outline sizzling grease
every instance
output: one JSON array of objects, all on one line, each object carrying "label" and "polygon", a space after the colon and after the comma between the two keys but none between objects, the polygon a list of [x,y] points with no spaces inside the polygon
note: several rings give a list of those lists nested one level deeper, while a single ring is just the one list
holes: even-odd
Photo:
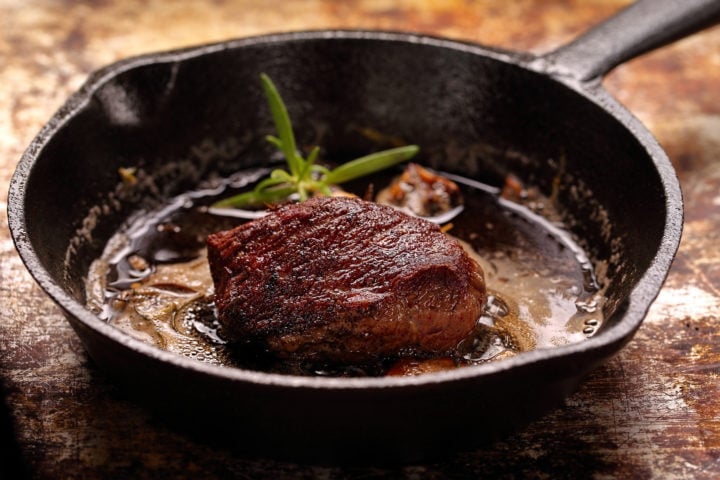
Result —
[{"label": "sizzling grease", "polygon": [[[383,375],[397,359],[386,359],[376,365],[350,366],[324,365],[300,365],[281,363],[248,346],[230,346],[224,341],[215,316],[212,284],[205,256],[204,241],[208,233],[229,228],[241,220],[212,215],[205,208],[222,189],[215,188],[181,196],[161,210],[143,213],[111,240],[103,256],[92,265],[88,281],[88,305],[110,323],[134,337],[163,349],[205,362],[231,367],[251,368],[284,373],[318,375]],[[601,309],[603,298],[589,262],[582,251],[562,229],[547,219],[555,217],[548,204],[538,199],[531,205],[536,211],[542,206],[543,216],[537,215],[529,207],[502,200],[492,188],[461,178],[452,178],[462,185],[465,210],[453,220],[451,232],[482,266],[486,277],[489,299],[484,315],[479,318],[475,334],[461,343],[451,365],[470,365],[503,358],[537,348],[547,348],[583,340],[594,333],[602,323]]]}]

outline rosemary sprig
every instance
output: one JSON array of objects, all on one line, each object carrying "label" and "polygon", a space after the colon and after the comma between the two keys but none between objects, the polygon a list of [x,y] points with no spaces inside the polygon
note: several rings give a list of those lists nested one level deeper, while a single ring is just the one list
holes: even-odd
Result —
[{"label": "rosemary sprig", "polygon": [[390,149],[364,156],[343,164],[331,170],[316,163],[320,148],[316,145],[305,160],[297,149],[292,124],[285,105],[276,87],[268,75],[260,74],[262,87],[266,96],[278,136],[269,135],[265,138],[281,151],[287,161],[287,169],[274,169],[268,177],[259,182],[253,190],[216,202],[213,206],[217,208],[255,208],[283,201],[296,194],[299,200],[303,201],[314,195],[330,195],[332,185],[337,185],[385,169],[412,158],[420,150],[417,146],[411,145]]}]

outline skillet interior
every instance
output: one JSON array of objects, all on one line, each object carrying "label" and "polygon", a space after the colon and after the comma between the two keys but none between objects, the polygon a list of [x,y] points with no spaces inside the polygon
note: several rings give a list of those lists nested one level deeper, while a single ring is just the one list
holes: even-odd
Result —
[{"label": "skillet interior", "polygon": [[[549,408],[574,389],[585,373],[619,349],[634,333],[661,284],[679,239],[679,194],[668,161],[643,128],[599,88],[577,89],[526,68],[532,59],[461,44],[406,35],[336,32],[270,36],[129,60],[100,71],[58,113],[26,152],[11,186],[9,217],[17,247],[34,276],[62,307],[94,359],[138,397],[181,425],[206,432],[223,443],[257,447],[261,452],[303,458],[365,458],[414,459],[443,448],[465,447],[496,436]],[[597,264],[607,264],[608,297],[603,328],[588,342],[555,349],[531,352],[500,363],[407,379],[309,379],[209,367],[142,345],[101,322],[84,309],[84,283],[90,262],[99,256],[107,240],[133,211],[180,193],[213,174],[261,164],[271,153],[262,137],[272,128],[257,78],[264,71],[276,80],[297,124],[300,143],[310,143],[323,131],[323,146],[337,154],[359,147],[349,124],[373,129],[420,145],[425,164],[498,185],[509,171],[555,198],[569,226]],[[132,188],[120,184],[117,169],[136,165],[148,175]]]}]

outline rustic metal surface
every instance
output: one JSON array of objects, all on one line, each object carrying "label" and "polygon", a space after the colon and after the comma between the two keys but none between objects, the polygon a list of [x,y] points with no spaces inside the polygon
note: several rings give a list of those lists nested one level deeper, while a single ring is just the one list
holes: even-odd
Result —
[{"label": "rustic metal surface", "polygon": [[[426,465],[343,467],[290,464],[242,457],[192,441],[168,429],[124,398],[92,363],[57,308],[30,279],[15,252],[6,225],[7,186],[18,158],[41,126],[93,69],[130,55],[274,31],[339,27],[411,30],[469,40],[500,47],[541,52],[557,46],[628,2],[624,0],[527,0],[508,2],[485,0],[352,0],[184,1],[0,1],[0,203],[0,373],[15,428],[15,435],[29,472],[38,478],[227,478],[456,478],[529,476],[535,478],[720,478],[720,151],[720,29],[715,28],[620,67],[606,79],[606,86],[657,135],[678,170],[686,201],[686,226],[680,250],[666,285],[637,336],[621,354],[592,374],[586,383],[559,408],[498,444]],[[197,412],[213,422],[212,412]]]}]

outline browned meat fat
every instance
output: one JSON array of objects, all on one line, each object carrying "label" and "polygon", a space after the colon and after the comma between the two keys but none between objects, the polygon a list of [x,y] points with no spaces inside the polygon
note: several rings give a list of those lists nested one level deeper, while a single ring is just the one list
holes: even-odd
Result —
[{"label": "browned meat fat", "polygon": [[457,242],[442,233],[436,225],[407,215],[392,208],[353,198],[323,197],[280,208],[263,218],[208,237],[208,256],[216,293],[216,303],[223,332],[229,340],[259,343],[281,358],[343,362],[375,361],[383,357],[411,354],[444,354],[450,352],[472,331],[487,298],[482,270]]}]

